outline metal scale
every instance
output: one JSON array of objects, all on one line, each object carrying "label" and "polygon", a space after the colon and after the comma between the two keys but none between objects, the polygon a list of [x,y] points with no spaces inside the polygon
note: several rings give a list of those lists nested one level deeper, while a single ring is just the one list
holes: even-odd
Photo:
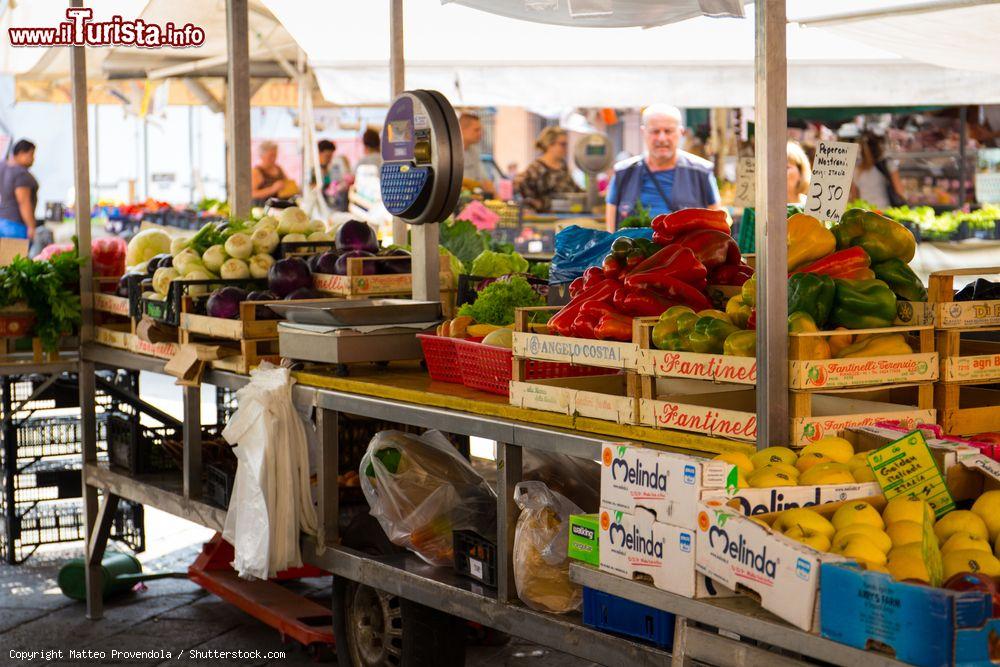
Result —
[{"label": "metal scale", "polygon": [[[461,188],[463,169],[463,146],[456,112],[445,97],[436,91],[416,90],[401,93],[390,106],[382,132],[381,192],[384,205],[390,213],[413,225],[442,222],[454,211]],[[331,299],[302,303],[291,302],[271,307],[285,321],[278,324],[279,346],[283,357],[337,365],[337,375],[347,375],[347,364],[365,362],[386,363],[391,361],[423,358],[416,334],[433,330],[441,318],[440,302],[397,299],[374,299],[354,300]]]}]

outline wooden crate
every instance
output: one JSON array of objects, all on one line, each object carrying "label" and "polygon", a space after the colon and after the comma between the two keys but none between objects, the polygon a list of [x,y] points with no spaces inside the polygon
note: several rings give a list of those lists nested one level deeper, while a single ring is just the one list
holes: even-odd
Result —
[{"label": "wooden crate", "polygon": [[[937,380],[939,373],[939,357],[935,347],[933,326],[925,325],[903,326],[854,330],[842,332],[789,333],[789,388],[799,390],[825,391],[831,389],[871,386],[898,386]],[[896,334],[907,334],[908,342],[916,351],[910,354],[837,359],[811,360],[807,358],[811,342],[819,337],[826,338],[842,334],[867,335]]]},{"label": "wooden crate", "polygon": [[[721,385],[699,380],[649,378],[650,380],[639,385],[643,393],[639,401],[639,422],[645,426],[689,431],[750,442],[756,439],[756,391],[743,385]],[[833,435],[851,426],[871,425],[885,419],[912,419],[932,423],[935,417],[932,382],[919,384],[827,390],[823,391],[789,391],[790,446],[802,445],[826,435]]]},{"label": "wooden crate", "polygon": [[183,302],[180,323],[181,343],[189,342],[192,336],[215,338],[240,341],[246,339],[277,339],[277,319],[258,319],[256,306],[264,305],[268,302],[244,302],[240,304],[239,319],[232,319],[213,317],[192,313],[194,301],[189,297],[185,297]]},{"label": "wooden crate", "polygon": [[129,351],[136,353],[163,359],[169,359],[176,355],[180,344],[173,342],[169,342],[151,343],[142,339],[137,336],[132,336],[130,340],[130,346]]},{"label": "wooden crate", "polygon": [[651,396],[653,378],[675,378],[693,380],[701,380],[717,383],[755,385],[757,380],[757,366],[755,358],[716,354],[704,354],[691,352],[659,350],[652,346],[652,330],[658,320],[657,316],[634,319],[634,341],[639,348],[638,355],[637,370],[640,376],[639,382],[644,386],[644,397]]},{"label": "wooden crate", "polygon": [[938,350],[941,356],[940,365],[940,380],[944,383],[963,383],[967,384],[1000,382],[1000,341],[976,340],[962,337],[962,333],[1000,332],[1000,327],[984,327],[969,329],[941,329],[936,332]]},{"label": "wooden crate", "polygon": [[[347,258],[347,275],[340,275],[313,273],[313,288],[320,292],[350,299],[358,299],[379,296],[407,296],[412,294],[413,274],[380,274],[364,275],[364,267],[366,263],[377,264],[393,260],[399,261],[399,257],[367,257],[363,258]],[[439,279],[441,287],[441,302],[446,316],[450,317],[454,311],[456,291],[453,286],[456,280],[451,272],[449,258],[442,254],[441,259]]]},{"label": "wooden crate", "polygon": [[[513,338],[512,379],[510,386],[510,401],[512,405],[581,417],[599,419],[621,424],[638,424],[636,375],[637,347],[634,343],[571,338],[550,334],[546,325],[532,325],[529,320],[537,312],[558,312],[558,305],[516,309]],[[527,380],[527,366],[530,360],[567,363],[582,366],[623,370],[625,374],[613,374],[578,377]]]},{"label": "wooden crate", "polygon": [[939,418],[938,422],[948,435],[969,435],[1000,430],[1000,390],[979,386],[957,383],[938,382],[935,386],[935,405]]},{"label": "wooden crate", "polygon": [[98,277],[93,279],[93,308],[101,323],[129,321],[130,315],[130,307],[128,298],[104,291],[108,285],[117,286],[118,278]]},{"label": "wooden crate", "polygon": [[968,329],[1000,326],[1000,300],[991,300],[954,302],[954,278],[958,276],[994,276],[1000,273],[1000,267],[984,267],[938,271],[931,274],[929,282],[928,298],[933,310],[934,326],[939,329]]},{"label": "wooden crate", "polygon": [[131,322],[110,322],[94,326],[94,340],[96,343],[117,349],[130,350],[133,344],[132,341],[133,336]]},{"label": "wooden crate", "polygon": [[[279,364],[281,359],[277,339],[245,339],[238,342],[239,354],[227,357],[210,362],[211,367],[220,370],[225,370],[248,375],[251,370],[263,361],[268,361],[275,364]],[[226,347],[237,347],[227,342]]]},{"label": "wooden crate", "polygon": [[538,307],[516,309],[513,339],[514,379],[519,381],[524,377],[524,360],[529,359],[551,361],[632,371],[637,370],[639,346],[632,342],[605,341],[567,337],[549,334],[546,327],[538,327],[530,325],[530,319],[533,314],[539,312],[556,312],[561,308],[557,306],[542,306]]}]

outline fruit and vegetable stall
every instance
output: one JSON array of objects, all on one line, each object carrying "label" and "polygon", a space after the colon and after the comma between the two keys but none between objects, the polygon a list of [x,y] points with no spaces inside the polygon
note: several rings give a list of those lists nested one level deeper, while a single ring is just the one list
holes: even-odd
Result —
[{"label": "fruit and vegetable stall", "polygon": [[[363,648],[392,661],[394,642],[420,656],[434,649],[437,664],[461,664],[463,644],[439,639],[465,636],[470,621],[603,664],[664,664],[668,659],[709,663],[992,665],[1000,632],[1000,419],[995,331],[1000,331],[1000,266],[935,273],[926,284],[912,267],[917,240],[910,226],[880,212],[852,206],[836,222],[785,210],[784,114],[759,114],[757,176],[762,220],[757,257],[742,256],[724,211],[684,209],[650,219],[651,235],[615,238],[605,254],[564,285],[567,298],[559,303],[547,271],[460,219],[388,243],[359,220],[333,226],[289,205],[249,215],[248,182],[236,182],[232,205],[196,230],[145,228],[128,241],[95,239],[80,225],[80,242],[0,269],[7,351],[39,368],[70,359],[78,372],[82,407],[84,497],[88,520],[88,615],[102,616],[99,566],[118,500],[141,502],[217,530],[253,516],[236,483],[241,473],[232,445],[256,437],[280,444],[282,479],[275,487],[293,521],[264,522],[281,540],[280,567],[236,540],[234,568],[269,577],[297,560],[333,576],[333,614],[321,626],[350,665]],[[97,457],[96,369],[170,374],[184,390],[181,423],[146,426],[147,404],[124,453]],[[210,385],[236,394],[235,412],[222,432],[202,427],[201,392]],[[495,442],[495,466],[485,472],[469,463],[469,438]],[[756,10],[768,39],[785,31],[784,13],[768,5]],[[392,614],[393,626],[354,628],[360,606]],[[762,81],[786,66],[780,49],[760,63]],[[441,253],[433,294],[426,294],[428,253]],[[764,97],[770,111],[786,108],[784,84]],[[78,208],[88,211],[86,170],[79,167]],[[76,103],[75,130],[86,137],[86,106]],[[233,164],[249,158],[243,149],[229,151]]]}]

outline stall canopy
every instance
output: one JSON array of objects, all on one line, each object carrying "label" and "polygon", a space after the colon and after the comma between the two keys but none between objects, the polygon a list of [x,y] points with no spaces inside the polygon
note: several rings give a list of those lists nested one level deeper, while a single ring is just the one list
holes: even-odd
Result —
[{"label": "stall canopy", "polygon": [[[939,0],[895,7],[891,13],[879,8],[845,13],[839,6],[837,14],[799,20],[800,24],[808,28],[815,28],[867,43],[878,43],[886,50],[912,60],[930,63],[941,67],[965,69],[985,72],[1000,73],[1000,61],[996,39],[1000,32],[1000,0]],[[1000,85],[1000,79],[993,78],[994,89]]]},{"label": "stall canopy", "polygon": [[[660,99],[685,107],[752,107],[754,100],[754,28],[749,7],[746,19],[701,17],[649,29],[552,26],[513,19],[438,0],[407,0],[405,7],[404,41],[407,87],[439,89],[455,103],[472,106],[507,105],[544,109],[589,106],[635,107]],[[936,105],[1000,102],[996,79],[988,73],[930,65],[823,29],[807,28],[793,23],[788,26],[789,105],[794,107]],[[388,69],[389,32],[367,29],[388,24],[388,1],[354,3],[348,16],[337,3],[299,3],[282,0],[263,0],[308,55],[325,98],[338,105],[385,104],[390,89]],[[826,0],[797,0],[789,5],[789,21],[830,13]],[[837,5],[844,11],[901,4],[887,0],[845,0]],[[521,6],[568,3],[522,2],[497,4]],[[484,0],[462,0],[477,7],[495,4]]]}]

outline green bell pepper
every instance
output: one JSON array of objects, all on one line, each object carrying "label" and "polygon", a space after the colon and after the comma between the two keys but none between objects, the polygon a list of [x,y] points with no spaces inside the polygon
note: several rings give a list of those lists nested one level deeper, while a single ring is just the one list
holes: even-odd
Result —
[{"label": "green bell pepper", "polygon": [[834,279],[827,275],[810,273],[795,273],[788,279],[788,313],[799,311],[808,313],[821,329],[828,320],[833,306],[836,289]]},{"label": "green bell pepper", "polygon": [[913,234],[901,224],[877,213],[860,209],[850,209],[844,213],[840,221],[832,230],[837,242],[837,249],[841,250],[855,246],[861,246],[870,257],[873,265],[895,258],[907,263],[911,261],[915,255],[916,243]]},{"label": "green bell pepper", "polygon": [[903,300],[913,302],[927,302],[927,291],[921,280],[909,266],[898,258],[892,258],[871,267],[877,278],[887,283],[894,293]]},{"label": "green bell pepper", "polygon": [[832,326],[842,326],[848,329],[865,329],[891,326],[896,319],[896,296],[886,283],[879,279],[859,280],[835,279],[836,289],[833,308],[829,321]]},{"label": "green bell pepper", "polygon": [[752,330],[738,331],[731,334],[725,339],[723,349],[723,354],[734,356],[752,357],[756,356],[756,331]]},{"label": "green bell pepper", "polygon": [[687,335],[693,327],[698,318],[693,309],[681,305],[668,308],[653,327],[651,334],[651,341],[654,347],[658,349],[678,351],[689,349],[686,347],[678,347],[683,339],[686,346]]},{"label": "green bell pepper", "polygon": [[688,337],[691,351],[706,354],[722,354],[724,350],[724,344],[728,336],[740,330],[729,322],[712,316],[705,316],[698,319]]}]

